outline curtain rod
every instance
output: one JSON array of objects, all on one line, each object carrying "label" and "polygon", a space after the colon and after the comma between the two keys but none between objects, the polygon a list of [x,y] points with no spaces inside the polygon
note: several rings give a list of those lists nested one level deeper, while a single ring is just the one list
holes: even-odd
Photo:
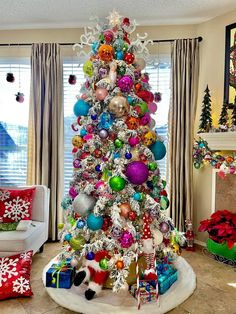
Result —
[{"label": "curtain rod", "polygon": [[[26,46],[30,46],[34,43],[18,43],[6,44],[0,43],[0,47],[11,47]],[[153,40],[154,43],[168,42],[172,42],[176,40],[177,39],[162,39],[160,40]],[[59,43],[59,45],[64,46],[72,46],[76,43]],[[200,42],[204,39],[201,36],[196,38]]]}]

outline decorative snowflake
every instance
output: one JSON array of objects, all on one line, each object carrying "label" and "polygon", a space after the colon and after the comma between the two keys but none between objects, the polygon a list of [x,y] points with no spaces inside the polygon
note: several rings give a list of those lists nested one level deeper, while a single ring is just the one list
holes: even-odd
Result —
[{"label": "decorative snowflake", "polygon": [[31,259],[31,253],[27,252],[22,253],[20,254],[20,258],[27,260]]},{"label": "decorative snowflake", "polygon": [[4,190],[0,190],[0,201],[3,201],[9,198],[10,196],[10,191],[5,190],[4,192]]},{"label": "decorative snowflake", "polygon": [[17,198],[12,200],[13,201],[5,202],[5,209],[6,207],[3,217],[6,217],[10,218],[15,221],[18,221],[25,218],[26,217],[30,217],[28,209],[29,209],[30,202],[26,202],[25,200],[22,200],[18,195]]},{"label": "decorative snowflake", "polygon": [[6,280],[10,278],[13,276],[17,276],[18,274],[18,272],[16,270],[17,263],[19,259],[11,259],[7,257],[5,258],[1,258],[0,261],[0,288],[2,285],[2,283],[8,281]]},{"label": "decorative snowflake", "polygon": [[109,26],[110,24],[113,28],[114,27],[119,24],[122,16],[116,11],[113,9],[112,13],[111,11],[108,17],[107,18],[109,21]]},{"label": "decorative snowflake", "polygon": [[25,278],[21,276],[22,277],[20,277],[14,281],[13,282],[13,291],[18,293],[22,294],[28,290],[30,289],[29,280],[28,280]]}]

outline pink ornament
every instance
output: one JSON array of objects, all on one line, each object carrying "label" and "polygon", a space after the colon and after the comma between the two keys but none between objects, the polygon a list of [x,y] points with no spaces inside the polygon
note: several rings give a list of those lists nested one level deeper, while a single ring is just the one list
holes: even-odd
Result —
[{"label": "pink ornament", "polygon": [[85,93],[81,95],[80,98],[84,100],[87,98],[87,93],[86,95]]},{"label": "pink ornament", "polygon": [[93,138],[93,134],[87,134],[82,138],[86,141],[88,141],[92,139]]},{"label": "pink ornament", "polygon": [[97,88],[95,92],[95,96],[97,100],[101,101],[105,99],[108,94],[108,91],[104,88]]},{"label": "pink ornament", "polygon": [[137,145],[140,141],[139,137],[130,137],[128,141],[129,141],[130,146],[132,146],[132,147]]},{"label": "pink ornament", "polygon": [[152,102],[153,103],[148,103],[148,108],[150,112],[150,113],[154,114],[157,110],[157,108],[158,108],[156,103]]},{"label": "pink ornament", "polygon": [[146,113],[145,114],[140,120],[140,125],[144,126],[145,125],[149,124],[151,120],[150,114],[148,112]]},{"label": "pink ornament", "polygon": [[94,132],[94,126],[90,124],[88,125],[87,125],[86,129],[89,134],[90,132],[90,134]]},{"label": "pink ornament", "polygon": [[128,248],[134,243],[134,239],[132,234],[128,231],[123,231],[119,239],[118,240],[120,243],[122,248]]},{"label": "pink ornament", "polygon": [[74,187],[72,187],[74,186],[70,187],[69,191],[69,195],[74,199],[78,194]]},{"label": "pink ornament", "polygon": [[95,188],[98,189],[104,186],[105,184],[103,180],[98,181],[95,185]]},{"label": "pink ornament", "polygon": [[126,75],[122,77],[118,80],[118,85],[121,91],[124,92],[130,92],[131,89],[133,85],[133,80],[130,76]]},{"label": "pink ornament", "polygon": [[81,167],[80,160],[79,159],[75,159],[73,162],[73,167],[76,168],[80,168]]},{"label": "pink ornament", "polygon": [[236,170],[234,166],[230,166],[232,167],[229,167],[229,172],[230,174],[234,174]]},{"label": "pink ornament", "polygon": [[130,182],[136,185],[140,185],[147,181],[149,174],[148,166],[141,161],[133,161],[127,165],[125,174]]}]

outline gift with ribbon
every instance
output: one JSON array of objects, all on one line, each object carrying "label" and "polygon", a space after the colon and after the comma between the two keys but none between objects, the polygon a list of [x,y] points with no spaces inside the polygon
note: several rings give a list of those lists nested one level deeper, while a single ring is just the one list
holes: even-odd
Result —
[{"label": "gift with ribbon", "polygon": [[164,294],[173,284],[178,278],[178,273],[176,269],[171,265],[167,263],[157,263],[158,284],[160,294]]},{"label": "gift with ribbon", "polygon": [[130,293],[137,299],[138,299],[138,294],[139,292],[140,298],[140,302],[143,304],[151,301],[155,301],[157,300],[156,287],[157,281],[155,280],[149,280],[151,281],[145,280],[139,280],[139,290],[138,292],[137,286],[137,284],[135,284],[131,285],[130,289]]},{"label": "gift with ribbon", "polygon": [[72,285],[75,273],[75,268],[71,266],[68,262],[69,261],[64,261],[57,264],[52,264],[46,273],[46,287],[59,288],[70,289]]}]

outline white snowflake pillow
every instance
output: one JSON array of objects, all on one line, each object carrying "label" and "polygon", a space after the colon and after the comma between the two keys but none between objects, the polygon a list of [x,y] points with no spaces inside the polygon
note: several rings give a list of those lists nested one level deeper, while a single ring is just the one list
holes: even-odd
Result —
[{"label": "white snowflake pillow", "polygon": [[10,189],[0,189],[0,223],[13,223],[18,222],[22,220],[32,220],[32,205],[35,188],[28,188],[20,190]]},{"label": "white snowflake pillow", "polygon": [[8,257],[4,257],[0,258],[0,300],[18,297],[28,297],[34,295],[31,289],[30,280],[30,275],[32,260],[33,251],[29,251],[23,253]]}]

